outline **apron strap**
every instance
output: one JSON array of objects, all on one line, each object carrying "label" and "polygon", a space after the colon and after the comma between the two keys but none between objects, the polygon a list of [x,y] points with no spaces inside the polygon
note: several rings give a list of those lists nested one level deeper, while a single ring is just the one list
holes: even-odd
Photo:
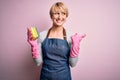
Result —
[{"label": "apron strap", "polygon": [[51,29],[51,28],[50,28],[47,33],[46,37],[47,39],[50,33]]},{"label": "apron strap", "polygon": [[65,28],[63,28],[63,36],[64,40],[68,40],[67,39],[66,37],[67,37]]}]

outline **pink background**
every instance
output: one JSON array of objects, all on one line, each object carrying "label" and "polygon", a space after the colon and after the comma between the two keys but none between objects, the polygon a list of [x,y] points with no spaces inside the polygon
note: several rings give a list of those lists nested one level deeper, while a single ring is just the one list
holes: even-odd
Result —
[{"label": "pink background", "polygon": [[[63,1],[68,6],[70,14],[65,25],[68,30],[72,30],[77,32],[86,33],[87,37],[82,41],[81,46],[81,52],[79,58],[79,62],[78,62],[76,67],[72,68],[72,74],[73,80],[120,80],[120,26],[120,0],[60,0]],[[49,16],[49,10],[52,4],[59,0],[0,0],[0,80],[39,80],[40,71],[40,67],[37,67],[34,63],[32,59],[30,51],[30,47],[26,40],[27,36],[26,35],[26,28],[32,26],[37,26],[40,32],[47,29],[52,26],[51,25],[51,20]]]}]

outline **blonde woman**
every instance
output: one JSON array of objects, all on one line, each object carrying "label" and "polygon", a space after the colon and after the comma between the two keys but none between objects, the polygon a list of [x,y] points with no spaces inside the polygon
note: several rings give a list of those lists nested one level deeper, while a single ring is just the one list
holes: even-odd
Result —
[{"label": "blonde woman", "polygon": [[68,9],[65,4],[61,2],[56,2],[58,3],[53,4],[51,8],[50,9],[50,16],[52,20],[53,23],[50,29],[42,32],[40,32],[39,37],[38,39],[34,40],[31,39],[31,32],[28,28],[28,42],[30,43],[32,51],[32,56],[38,66],[42,64],[42,68],[41,73],[40,80],[72,80],[71,77],[70,65],[72,67],[74,67],[75,66],[78,60],[79,48],[80,42],[85,36],[86,35],[73,34],[65,29],[63,26],[63,25],[66,21],[67,18],[69,14]]}]

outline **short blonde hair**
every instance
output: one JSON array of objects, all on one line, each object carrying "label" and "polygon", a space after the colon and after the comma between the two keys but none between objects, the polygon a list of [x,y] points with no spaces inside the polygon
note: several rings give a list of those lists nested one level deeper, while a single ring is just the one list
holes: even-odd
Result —
[{"label": "short blonde hair", "polygon": [[68,9],[64,3],[62,2],[56,2],[58,3],[54,3],[50,9],[50,17],[52,18],[53,13],[58,12],[56,11],[60,11],[65,12],[67,18],[68,16]]}]

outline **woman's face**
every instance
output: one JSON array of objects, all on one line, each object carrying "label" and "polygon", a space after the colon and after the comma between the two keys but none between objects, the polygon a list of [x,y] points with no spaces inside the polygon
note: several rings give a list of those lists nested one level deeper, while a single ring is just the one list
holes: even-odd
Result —
[{"label": "woman's face", "polygon": [[59,11],[54,13],[53,13],[52,17],[53,23],[53,25],[57,26],[61,26],[65,23],[66,19],[66,13],[64,12]]}]

